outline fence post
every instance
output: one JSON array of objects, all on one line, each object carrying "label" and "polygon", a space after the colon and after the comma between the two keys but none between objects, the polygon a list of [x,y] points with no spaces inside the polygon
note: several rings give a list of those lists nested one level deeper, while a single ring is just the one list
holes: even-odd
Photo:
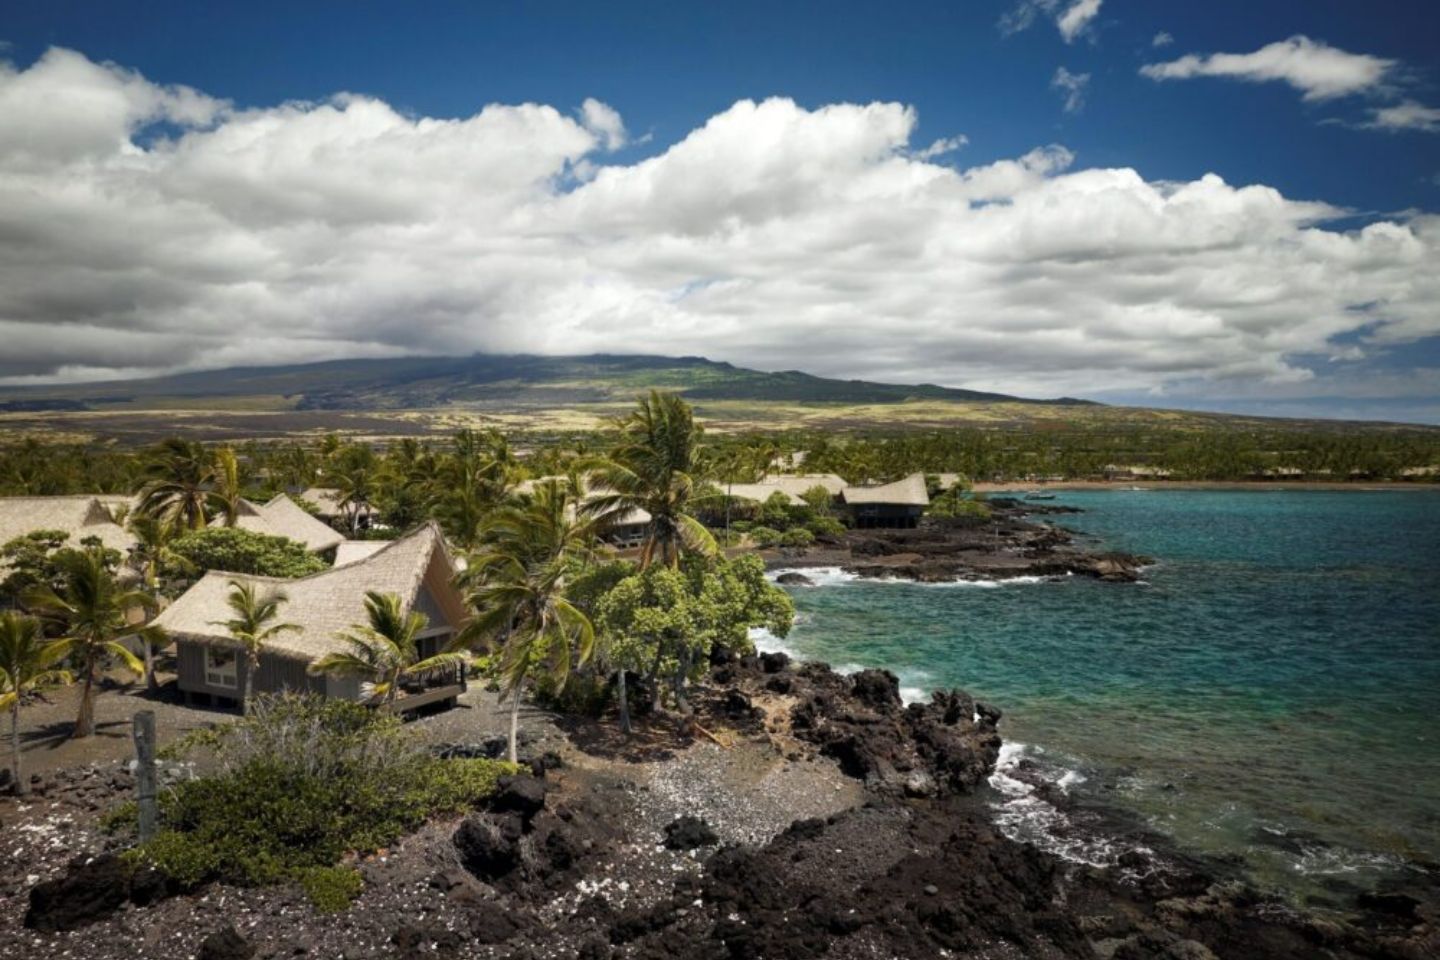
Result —
[{"label": "fence post", "polygon": [[147,842],[154,836],[157,820],[157,795],[155,753],[155,719],[153,711],[143,710],[136,713],[133,720],[137,760],[136,776],[139,816],[139,839],[141,843]]}]

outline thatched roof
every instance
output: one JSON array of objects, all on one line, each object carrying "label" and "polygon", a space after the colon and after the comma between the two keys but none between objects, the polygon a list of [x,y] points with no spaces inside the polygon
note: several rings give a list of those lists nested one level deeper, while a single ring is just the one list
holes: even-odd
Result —
[{"label": "thatched roof", "polygon": [[[650,513],[640,508],[634,508],[612,519],[609,526],[614,527],[648,524],[652,519]],[[525,480],[515,485],[514,492],[523,495],[533,495],[537,487],[543,483],[554,480],[566,480],[564,476],[552,475]],[[587,485],[585,499],[609,493],[609,488],[591,484],[588,477],[583,477],[582,481]]]},{"label": "thatched roof", "polygon": [[[317,553],[336,547],[345,539],[344,535],[305,511],[287,496],[280,494],[262,506],[242,498],[235,526],[254,533],[282,537],[304,544],[309,551]],[[224,518],[220,517],[210,523],[212,527],[224,526]]]},{"label": "thatched roof", "polygon": [[175,639],[227,645],[233,643],[226,629],[215,622],[230,619],[231,612],[227,604],[231,580],[257,584],[259,590],[282,590],[288,598],[279,611],[282,621],[298,625],[300,630],[284,632],[267,643],[267,651],[308,662],[334,651],[348,649],[336,635],[367,621],[364,605],[366,591],[399,594],[407,610],[417,602],[422,584],[428,586],[441,608],[449,611],[457,627],[465,615],[463,603],[450,581],[455,572],[438,527],[431,522],[400,539],[385,543],[370,556],[295,580],[210,571],[153,621]]},{"label": "thatched roof", "polygon": [[915,473],[895,482],[878,486],[851,486],[846,488],[842,495],[846,503],[851,505],[870,504],[909,506],[927,506],[930,502],[923,474]]},{"label": "thatched roof", "polygon": [[844,479],[832,473],[822,474],[773,475],[764,477],[760,483],[775,486],[790,494],[799,497],[818,486],[824,488],[833,496],[839,496],[849,485]]},{"label": "thatched roof", "polygon": [[337,546],[334,561],[334,566],[340,566],[367,558],[387,546],[387,541],[379,540],[344,540]]},{"label": "thatched roof", "polygon": [[806,502],[797,494],[786,490],[779,485],[763,482],[762,483],[744,484],[740,483],[720,485],[721,492],[732,498],[754,501],[758,503],[765,503],[776,493],[781,494],[789,504],[799,506]]},{"label": "thatched roof", "polygon": [[[321,516],[329,518],[347,516],[347,509],[341,506],[342,493],[338,489],[321,487],[310,487],[299,494],[300,498],[314,505]],[[368,515],[374,512],[373,507],[364,504],[359,511],[363,515]]]},{"label": "thatched roof", "polygon": [[73,496],[0,498],[0,545],[38,530],[62,530],[69,534],[67,546],[80,548],[82,539],[93,536],[98,537],[105,546],[125,553],[135,544],[135,537],[114,521],[112,513],[101,497],[90,495]]}]

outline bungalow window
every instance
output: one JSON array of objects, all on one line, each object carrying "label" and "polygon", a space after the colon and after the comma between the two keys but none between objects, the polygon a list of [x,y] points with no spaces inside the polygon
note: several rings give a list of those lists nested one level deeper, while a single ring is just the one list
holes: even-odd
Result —
[{"label": "bungalow window", "polygon": [[231,688],[238,688],[238,658],[235,651],[216,647],[206,647],[205,676],[207,685]]}]

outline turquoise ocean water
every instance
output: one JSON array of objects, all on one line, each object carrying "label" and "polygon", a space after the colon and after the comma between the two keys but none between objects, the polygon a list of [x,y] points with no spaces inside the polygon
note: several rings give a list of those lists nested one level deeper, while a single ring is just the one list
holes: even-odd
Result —
[{"label": "turquoise ocean water", "polygon": [[1052,843],[1072,856],[1102,862],[1115,851],[1056,835],[1056,812],[1003,772],[1025,757],[1076,799],[1123,808],[1191,850],[1239,858],[1257,881],[1304,898],[1365,886],[1417,859],[1440,861],[1440,490],[1372,492],[1113,491],[1061,493],[1057,501],[1087,512],[1047,518],[1086,535],[1086,542],[1157,557],[1140,585],[1104,584],[1077,578],[984,585],[926,585],[852,580],[835,571],[819,574],[816,587],[792,588],[799,617],[784,649],[847,669],[879,665],[895,671],[912,698],[938,686],[959,686],[1003,708],[1006,747],[992,802],[1013,834]]}]

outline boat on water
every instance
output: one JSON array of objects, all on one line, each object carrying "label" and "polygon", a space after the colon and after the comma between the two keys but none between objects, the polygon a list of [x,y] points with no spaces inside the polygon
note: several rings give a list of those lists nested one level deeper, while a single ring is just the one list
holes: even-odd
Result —
[{"label": "boat on water", "polygon": [[1026,500],[1055,500],[1055,494],[1038,490],[1034,490],[1027,493],[1024,498]]}]

